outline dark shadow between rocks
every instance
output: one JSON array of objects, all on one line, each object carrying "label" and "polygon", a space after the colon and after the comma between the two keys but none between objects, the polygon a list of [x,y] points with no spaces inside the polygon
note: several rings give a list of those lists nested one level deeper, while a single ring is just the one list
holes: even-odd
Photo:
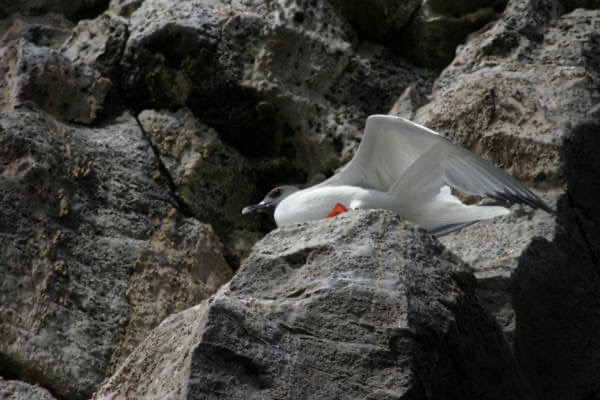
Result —
[{"label": "dark shadow between rocks", "polygon": [[0,376],[6,380],[17,380],[29,383],[33,385],[38,385],[48,390],[56,398],[68,400],[72,398],[72,397],[64,395],[68,388],[56,388],[51,379],[43,374],[42,372],[32,367],[25,362],[21,362],[6,355],[7,354],[0,353]]},{"label": "dark shadow between rocks", "polygon": [[516,314],[515,354],[522,367],[526,379],[531,383],[540,399],[594,399],[600,396],[600,322],[600,297],[597,292],[600,285],[600,266],[598,262],[600,247],[598,200],[600,196],[600,161],[597,157],[600,147],[600,139],[597,134],[600,128],[597,124],[588,124],[573,128],[571,136],[566,139],[564,147],[568,192],[557,203],[558,228],[553,242],[542,239],[534,240],[521,258],[513,279],[514,288],[513,301]]},{"label": "dark shadow between rocks", "polygon": [[277,110],[255,90],[250,88],[245,88],[235,83],[229,83],[222,77],[214,76],[212,82],[194,86],[191,90],[188,105],[198,116],[200,120],[218,131],[223,141],[235,148],[244,157],[273,156],[277,153],[283,135],[282,130],[278,121]]},{"label": "dark shadow between rocks", "polygon": [[70,20],[75,22],[84,19],[93,19],[108,9],[111,0],[88,0],[84,1],[62,0],[49,0],[44,1],[28,0],[3,0],[0,6],[0,20],[13,13],[18,13],[29,16],[38,16],[53,13],[58,13],[62,14]]}]

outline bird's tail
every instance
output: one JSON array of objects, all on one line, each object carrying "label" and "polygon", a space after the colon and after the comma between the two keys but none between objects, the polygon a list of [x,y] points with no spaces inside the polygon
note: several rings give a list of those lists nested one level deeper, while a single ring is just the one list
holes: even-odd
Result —
[{"label": "bird's tail", "polygon": [[432,198],[425,204],[416,204],[412,210],[407,210],[409,215],[404,215],[407,219],[415,221],[438,237],[462,228],[478,221],[508,214],[509,210],[503,207],[497,206],[489,206],[467,205],[463,204],[459,199],[452,195],[449,186],[443,186],[438,195]]},{"label": "bird's tail", "polygon": [[388,190],[387,194],[398,202],[401,213],[405,218],[419,224],[438,236],[449,233],[481,220],[508,214],[509,210],[503,207],[493,206],[487,206],[465,205],[451,193],[450,187],[445,185],[444,175],[439,160],[443,157],[441,145],[437,144],[430,149],[419,158],[412,165]]}]

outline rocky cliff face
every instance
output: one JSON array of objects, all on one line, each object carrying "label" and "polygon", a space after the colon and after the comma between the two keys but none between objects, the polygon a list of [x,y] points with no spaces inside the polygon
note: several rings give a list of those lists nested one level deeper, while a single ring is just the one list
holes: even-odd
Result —
[{"label": "rocky cliff face", "polygon": [[[91,2],[9,1],[0,6],[0,273],[0,393],[8,397],[73,399],[100,398],[336,398],[341,396],[380,398],[501,398],[592,399],[600,397],[600,296],[600,238],[598,136],[600,129],[600,5],[597,1],[531,0],[450,2],[336,1],[209,1],[116,0]],[[388,112],[417,120],[482,155],[521,179],[557,209],[556,216],[513,206],[511,215],[469,227],[440,240],[447,250],[424,233],[384,212],[364,213],[275,231],[250,250],[274,225],[267,217],[241,218],[240,209],[261,197],[273,184],[311,181],[332,173],[352,157],[368,114]]]}]

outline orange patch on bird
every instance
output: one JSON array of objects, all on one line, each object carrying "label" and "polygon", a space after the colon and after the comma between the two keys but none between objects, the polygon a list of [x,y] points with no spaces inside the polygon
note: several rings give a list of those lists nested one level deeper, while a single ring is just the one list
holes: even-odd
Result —
[{"label": "orange patch on bird", "polygon": [[331,218],[348,211],[348,210],[344,205],[340,203],[336,203],[336,204],[332,210],[327,216],[327,218]]}]

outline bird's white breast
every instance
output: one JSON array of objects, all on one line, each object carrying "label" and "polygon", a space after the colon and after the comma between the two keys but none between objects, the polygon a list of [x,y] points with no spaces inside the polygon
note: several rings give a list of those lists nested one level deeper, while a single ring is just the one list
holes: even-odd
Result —
[{"label": "bird's white breast", "polygon": [[342,205],[349,210],[359,208],[389,208],[389,197],[382,192],[351,186],[327,186],[321,187],[311,188],[299,191],[282,200],[275,210],[274,217],[278,226],[289,224],[322,219],[327,217],[328,215],[338,203]]}]

